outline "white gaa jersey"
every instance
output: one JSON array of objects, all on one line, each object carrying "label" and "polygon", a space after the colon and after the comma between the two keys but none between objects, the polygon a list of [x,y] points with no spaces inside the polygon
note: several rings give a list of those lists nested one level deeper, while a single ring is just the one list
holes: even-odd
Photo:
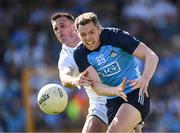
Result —
[{"label": "white gaa jersey", "polygon": [[[76,47],[74,48],[69,47],[64,44],[62,46],[62,50],[61,50],[58,63],[58,67],[59,71],[63,71],[63,70],[68,68],[72,70],[73,72],[73,76],[75,77],[79,75],[78,67],[77,66],[74,60],[73,54],[75,49],[76,49]],[[92,87],[85,87],[85,89],[89,98],[91,104],[91,102],[100,103],[98,102],[105,104],[106,102],[106,98],[104,96],[100,96],[95,93],[91,88]]]}]

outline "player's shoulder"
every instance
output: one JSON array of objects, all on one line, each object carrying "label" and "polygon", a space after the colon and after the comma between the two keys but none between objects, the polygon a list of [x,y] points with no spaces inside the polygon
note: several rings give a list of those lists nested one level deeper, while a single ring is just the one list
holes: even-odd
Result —
[{"label": "player's shoulder", "polygon": [[84,50],[83,44],[81,43],[74,51],[74,53],[81,52],[85,51]]},{"label": "player's shoulder", "polygon": [[72,48],[66,47],[62,47],[62,48],[59,54],[59,60],[67,60],[65,61],[69,60],[73,60],[73,55],[74,49]]},{"label": "player's shoulder", "polygon": [[77,55],[83,56],[88,54],[89,52],[90,51],[86,48],[85,47],[82,42],[74,51],[74,56]]},{"label": "player's shoulder", "polygon": [[67,49],[64,49],[62,48],[59,54],[59,58],[63,59],[68,57],[69,56],[68,52],[69,53]]},{"label": "player's shoulder", "polygon": [[107,27],[103,28],[103,29],[102,33],[107,34],[112,34],[116,33],[123,32],[123,30],[119,28],[113,27]]},{"label": "player's shoulder", "polygon": [[122,34],[124,31],[122,29],[114,27],[106,27],[104,28],[103,29],[101,35],[101,39],[109,37],[114,37],[118,34]]},{"label": "player's shoulder", "polygon": [[109,35],[113,36],[117,34],[120,35],[126,35],[124,34],[128,35],[130,34],[126,31],[119,28],[113,27],[105,27],[104,29],[103,27],[102,36],[111,36]]}]

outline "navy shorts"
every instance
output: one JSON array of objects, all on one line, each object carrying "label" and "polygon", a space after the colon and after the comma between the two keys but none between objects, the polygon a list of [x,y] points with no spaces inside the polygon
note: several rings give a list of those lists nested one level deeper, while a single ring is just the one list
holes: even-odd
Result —
[{"label": "navy shorts", "polygon": [[149,112],[150,106],[150,98],[145,96],[144,94],[144,98],[140,99],[138,99],[139,97],[139,89],[137,89],[127,94],[128,100],[128,102],[124,101],[121,97],[117,97],[112,99],[107,99],[107,103],[106,104],[108,111],[107,110],[108,122],[109,126],[115,116],[119,108],[123,103],[127,103],[132,105],[133,106],[137,109],[138,109],[141,114],[142,120],[143,122],[144,120],[147,116]]}]

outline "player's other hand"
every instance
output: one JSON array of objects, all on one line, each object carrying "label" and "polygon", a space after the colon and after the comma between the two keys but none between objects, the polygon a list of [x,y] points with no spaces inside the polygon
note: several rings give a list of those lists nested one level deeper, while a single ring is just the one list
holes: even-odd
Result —
[{"label": "player's other hand", "polygon": [[125,101],[129,101],[127,99],[127,95],[123,92],[126,86],[126,80],[127,82],[126,78],[124,78],[121,84],[119,84],[121,85],[116,88],[115,89],[114,91],[115,95],[119,96],[125,100]]},{"label": "player's other hand", "polygon": [[88,86],[92,84],[92,81],[90,77],[88,77],[88,71],[87,71],[80,73],[80,74],[76,79],[76,84],[79,86]]},{"label": "player's other hand", "polygon": [[137,89],[140,88],[139,92],[139,96],[143,96],[144,94],[148,97],[149,97],[148,90],[147,90],[149,83],[149,82],[150,81],[146,80],[147,79],[141,76],[140,78],[134,80],[130,80],[128,81],[132,87],[133,89]]}]

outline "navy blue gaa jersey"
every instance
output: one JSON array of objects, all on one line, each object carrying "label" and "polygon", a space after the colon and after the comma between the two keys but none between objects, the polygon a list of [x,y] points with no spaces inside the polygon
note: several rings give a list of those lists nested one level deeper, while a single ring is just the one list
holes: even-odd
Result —
[{"label": "navy blue gaa jersey", "polygon": [[[139,44],[141,42],[137,40],[132,36],[128,33],[117,28],[104,28],[100,36],[100,44],[98,48],[96,50],[90,51],[82,44],[74,51],[74,58],[80,72],[82,72],[91,65],[95,68],[102,82],[103,83],[110,86],[116,86],[120,85],[124,77],[128,80],[132,80],[137,78],[140,76],[140,72],[136,62],[133,55],[132,54]],[[131,87],[130,86],[128,82],[124,91],[126,94],[132,91]]]}]

